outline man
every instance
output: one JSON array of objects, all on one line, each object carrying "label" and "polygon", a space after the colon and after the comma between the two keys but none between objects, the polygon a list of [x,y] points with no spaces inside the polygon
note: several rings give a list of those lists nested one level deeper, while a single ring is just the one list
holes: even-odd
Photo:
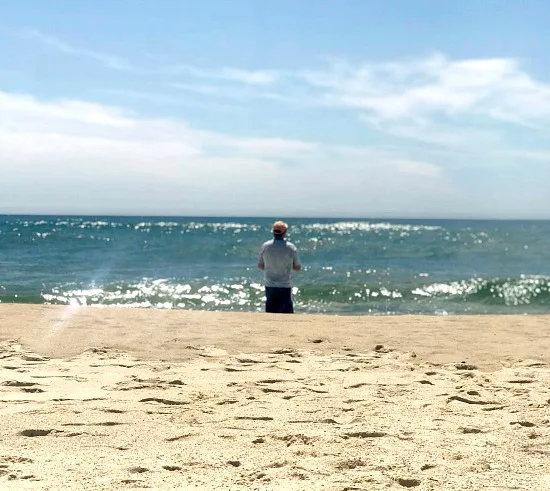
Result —
[{"label": "man", "polygon": [[264,243],[261,248],[258,258],[258,268],[264,272],[265,280],[266,304],[265,312],[274,313],[293,313],[292,288],[292,271],[301,271],[301,264],[298,255],[297,248],[285,239],[288,228],[288,226],[285,222],[277,221],[272,226],[273,239]]}]

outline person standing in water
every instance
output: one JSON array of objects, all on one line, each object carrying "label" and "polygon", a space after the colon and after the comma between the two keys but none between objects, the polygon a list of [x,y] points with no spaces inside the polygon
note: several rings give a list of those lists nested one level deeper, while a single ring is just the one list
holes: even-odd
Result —
[{"label": "person standing in water", "polygon": [[292,295],[292,271],[301,271],[301,265],[297,249],[294,245],[286,240],[286,234],[288,230],[288,225],[282,221],[276,221],[272,227],[273,239],[266,242],[262,245],[258,258],[258,268],[264,272],[266,300],[265,311],[271,313],[294,313]]}]

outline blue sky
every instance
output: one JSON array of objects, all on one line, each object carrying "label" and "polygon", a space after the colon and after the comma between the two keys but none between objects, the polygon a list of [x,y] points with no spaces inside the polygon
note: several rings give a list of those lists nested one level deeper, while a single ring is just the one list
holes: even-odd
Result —
[{"label": "blue sky", "polygon": [[77,2],[57,1],[54,8],[46,2],[0,0],[0,182],[0,213],[322,216],[384,217],[550,218],[550,66],[547,61],[550,46],[550,4],[545,1],[480,1],[442,2],[413,0],[273,1],[246,0]]}]

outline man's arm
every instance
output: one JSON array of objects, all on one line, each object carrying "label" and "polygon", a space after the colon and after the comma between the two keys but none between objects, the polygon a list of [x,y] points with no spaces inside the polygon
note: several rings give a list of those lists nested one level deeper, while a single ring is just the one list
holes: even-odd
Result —
[{"label": "man's arm", "polygon": [[263,257],[264,247],[262,247],[259,253],[258,258],[258,269],[262,271],[266,270],[265,269],[265,265]]},{"label": "man's arm", "polygon": [[302,267],[297,250],[298,249],[294,249],[293,252],[293,270],[297,272],[300,271],[301,271]]}]

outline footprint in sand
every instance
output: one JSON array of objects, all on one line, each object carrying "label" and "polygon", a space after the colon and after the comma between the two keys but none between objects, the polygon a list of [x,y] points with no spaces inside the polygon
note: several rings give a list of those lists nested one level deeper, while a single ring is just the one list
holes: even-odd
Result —
[{"label": "footprint in sand", "polygon": [[349,432],[345,433],[345,437],[360,438],[378,438],[387,436],[388,434],[384,432],[368,431],[357,431],[353,432]]},{"label": "footprint in sand", "polygon": [[270,388],[261,388],[262,392],[267,393],[284,393],[287,391],[283,390],[276,389]]},{"label": "footprint in sand", "polygon": [[308,436],[301,434],[291,434],[283,436],[276,436],[273,438],[286,442],[287,446],[288,447],[296,443],[299,444],[309,445],[313,445],[314,442],[318,440],[318,437]]},{"label": "footprint in sand", "polygon": [[34,463],[33,459],[28,458],[24,457],[5,456],[1,457],[0,456],[0,460],[1,462],[14,463]]},{"label": "footprint in sand", "polygon": [[166,438],[165,441],[169,442],[173,442],[182,440],[196,435],[189,433],[187,434],[186,434],[174,437]]},{"label": "footprint in sand", "polygon": [[271,352],[271,353],[276,354],[284,354],[291,355],[300,356],[296,349],[292,348],[280,348],[276,349],[272,349]]},{"label": "footprint in sand", "polygon": [[363,467],[367,465],[363,460],[356,458],[358,459],[351,459],[342,461],[336,464],[335,467],[338,470],[356,469],[358,467]]},{"label": "footprint in sand", "polygon": [[8,480],[14,480],[18,479],[27,480],[38,481],[41,479],[39,479],[34,475],[31,474],[29,475],[18,476],[16,473],[12,473],[8,475]]},{"label": "footprint in sand", "polygon": [[511,422],[510,425],[519,425],[519,426],[531,428],[537,426],[534,423],[526,421],[514,421],[516,422]]},{"label": "footprint in sand", "polygon": [[54,431],[53,429],[46,430],[40,429],[29,429],[19,432],[19,435],[27,437],[35,437],[46,436],[50,434],[50,433]]},{"label": "footprint in sand", "polygon": [[267,378],[269,379],[264,379],[256,381],[255,384],[259,386],[269,384],[276,384],[288,382],[293,382],[293,380],[288,380],[272,378]]},{"label": "footprint in sand", "polygon": [[448,402],[455,401],[456,401],[468,404],[477,405],[489,405],[496,404],[496,402],[492,401],[475,400],[462,397],[463,396],[452,396],[448,398]]},{"label": "footprint in sand", "polygon": [[167,405],[185,405],[190,404],[189,402],[185,401],[178,401],[160,398],[150,397],[149,398],[145,398],[140,400],[139,402],[155,402]]},{"label": "footprint in sand", "polygon": [[12,380],[8,380],[10,381],[6,381],[1,384],[0,385],[11,387],[32,387],[38,385],[37,383],[20,381]]},{"label": "footprint in sand", "polygon": [[397,481],[401,486],[408,488],[416,487],[420,485],[421,481],[417,479],[402,478],[398,478]]},{"label": "footprint in sand", "polygon": [[482,433],[482,430],[478,428],[472,427],[463,427],[459,429],[461,430],[463,434],[478,434]]},{"label": "footprint in sand", "polygon": [[49,361],[49,358],[38,355],[32,354],[26,354],[21,357],[23,361],[36,362],[40,362]]}]

